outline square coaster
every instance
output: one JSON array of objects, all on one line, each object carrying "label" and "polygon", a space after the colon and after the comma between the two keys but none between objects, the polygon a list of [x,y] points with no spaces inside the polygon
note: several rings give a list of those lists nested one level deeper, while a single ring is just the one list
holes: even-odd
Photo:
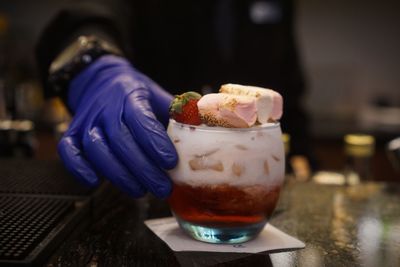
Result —
[{"label": "square coaster", "polygon": [[177,252],[186,251],[216,252],[245,253],[255,253],[277,251],[287,251],[304,248],[305,244],[299,240],[283,232],[270,224],[267,224],[259,235],[255,239],[239,244],[214,244],[202,242],[194,239],[189,236],[180,229],[178,224],[173,216],[166,218],[154,219],[145,221],[146,226],[168,245],[172,250]]}]

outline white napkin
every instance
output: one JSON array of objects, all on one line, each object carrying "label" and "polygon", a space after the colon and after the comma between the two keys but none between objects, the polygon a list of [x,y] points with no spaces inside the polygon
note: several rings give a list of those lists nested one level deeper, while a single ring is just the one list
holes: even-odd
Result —
[{"label": "white napkin", "polygon": [[191,251],[214,252],[255,253],[271,251],[281,251],[299,249],[305,247],[305,244],[299,240],[281,231],[270,224],[267,224],[259,235],[254,239],[244,243],[238,244],[214,244],[197,241],[190,237],[181,230],[174,217],[170,217],[166,218],[154,219],[145,221],[145,224],[174,251]]}]

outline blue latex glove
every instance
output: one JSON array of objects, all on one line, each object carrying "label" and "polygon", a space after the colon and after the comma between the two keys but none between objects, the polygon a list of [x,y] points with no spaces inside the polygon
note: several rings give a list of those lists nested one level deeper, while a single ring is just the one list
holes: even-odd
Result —
[{"label": "blue latex glove", "polygon": [[68,94],[68,104],[74,115],[72,123],[58,145],[58,151],[67,169],[79,179],[92,186],[99,184],[98,174],[103,175],[122,190],[135,197],[143,196],[148,191],[161,198],[166,197],[170,194],[172,188],[170,179],[164,170],[175,167],[178,157],[175,149],[166,132],[164,127],[168,122],[168,109],[172,96],[147,77],[133,68],[126,59],[110,55],[98,59],[71,81]]}]

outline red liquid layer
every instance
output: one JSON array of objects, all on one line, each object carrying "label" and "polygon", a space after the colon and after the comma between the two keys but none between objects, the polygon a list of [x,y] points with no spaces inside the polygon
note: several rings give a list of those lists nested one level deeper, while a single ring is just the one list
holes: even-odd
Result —
[{"label": "red liquid layer", "polygon": [[226,184],[222,185],[202,186],[195,187],[185,184],[175,184],[171,196],[168,200],[171,208],[175,215],[186,221],[194,224],[212,227],[236,227],[245,225],[261,223],[269,218],[274,210],[279,197],[280,187],[276,186],[269,188],[259,185],[235,187]]}]

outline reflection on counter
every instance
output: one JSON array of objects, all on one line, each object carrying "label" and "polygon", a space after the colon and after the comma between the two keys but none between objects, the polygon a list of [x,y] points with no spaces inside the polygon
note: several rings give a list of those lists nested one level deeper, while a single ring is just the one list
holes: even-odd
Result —
[{"label": "reflection on counter", "polygon": [[295,182],[286,184],[284,196],[289,203],[285,212],[281,212],[271,220],[272,224],[306,242],[306,248],[296,253],[288,254],[271,254],[271,261],[279,266],[400,266],[400,258],[398,257],[400,249],[400,187],[395,184],[388,184],[371,182],[350,186],[324,186],[309,182],[304,183]]}]

